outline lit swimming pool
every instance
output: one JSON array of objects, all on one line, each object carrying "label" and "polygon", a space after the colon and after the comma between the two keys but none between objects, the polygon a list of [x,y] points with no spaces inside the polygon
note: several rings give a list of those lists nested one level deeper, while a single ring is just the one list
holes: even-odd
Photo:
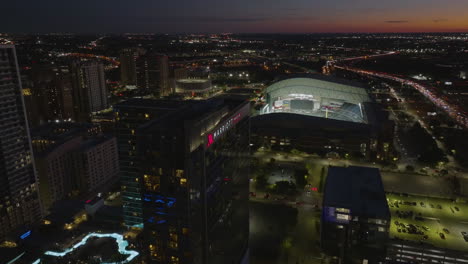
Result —
[{"label": "lit swimming pool", "polygon": [[[120,254],[129,256],[124,261],[116,262],[103,262],[100,264],[123,264],[128,263],[140,254],[136,251],[132,250],[127,250],[126,248],[128,245],[128,241],[125,240],[122,235],[115,233],[109,234],[91,233],[86,236],[79,242],[71,247],[62,252],[47,251],[43,254],[50,256],[59,257],[63,257],[72,252],[76,249],[86,244],[89,239],[94,237],[103,238],[114,238],[118,246],[118,250]],[[31,264],[40,264],[42,260],[38,259]]]}]

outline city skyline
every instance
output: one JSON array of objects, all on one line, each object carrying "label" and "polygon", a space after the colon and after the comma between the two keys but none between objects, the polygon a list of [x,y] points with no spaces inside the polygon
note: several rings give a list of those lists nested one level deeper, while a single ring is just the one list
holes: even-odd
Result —
[{"label": "city skyline", "polygon": [[446,1],[434,0],[425,1],[421,0],[405,1],[401,0],[386,2],[382,1],[358,0],[349,1],[341,0],[334,0],[326,2],[301,0],[285,1],[274,0],[267,5],[260,1],[215,1],[211,0],[195,1],[188,0],[159,3],[155,1],[141,0],[137,3],[129,2],[114,3],[107,0],[98,2],[84,1],[73,3],[54,0],[41,1],[43,2],[28,1],[5,3],[4,10],[12,10],[0,18],[4,32],[15,33],[69,32],[76,33],[204,33],[215,33],[228,32],[237,33],[301,33],[402,32],[468,32],[468,19],[465,14],[468,9],[465,0],[451,0],[449,6]]},{"label": "city skyline", "polygon": [[0,45],[0,263],[17,264],[109,263],[120,264],[370,264],[419,263],[467,264],[468,260],[468,39],[467,0],[376,0],[319,0],[261,1],[255,0],[91,1],[26,0],[2,4]]}]

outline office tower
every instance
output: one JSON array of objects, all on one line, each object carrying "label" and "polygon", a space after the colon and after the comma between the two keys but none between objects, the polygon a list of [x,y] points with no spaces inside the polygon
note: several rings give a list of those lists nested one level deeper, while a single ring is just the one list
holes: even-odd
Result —
[{"label": "office tower", "polygon": [[108,108],[108,93],[107,91],[103,65],[95,62],[73,62],[70,67],[70,71],[72,80],[75,120],[79,122],[85,122],[89,121],[92,113],[104,110],[104,109]]},{"label": "office tower", "polygon": [[41,206],[38,194],[38,185],[35,173],[34,165],[27,122],[25,115],[25,111],[19,70],[17,62],[15,49],[13,45],[0,45],[0,92],[1,96],[0,105],[1,110],[0,113],[0,240],[3,240],[9,234],[15,231],[23,231],[38,222],[42,217]]},{"label": "office tower", "polygon": [[169,73],[169,64],[167,55],[148,53],[147,54],[139,56],[136,61],[137,81],[136,79],[137,87],[142,93],[151,94],[157,98],[169,95],[170,94]]},{"label": "office tower", "polygon": [[137,48],[127,48],[120,51],[120,65],[121,83],[124,85],[136,86],[136,60],[138,57],[140,53]]},{"label": "office tower", "polygon": [[21,77],[23,100],[24,100],[27,122],[28,120],[28,126],[30,127],[34,127],[40,125],[40,118],[38,108],[36,104],[37,104],[37,99],[35,95],[33,95],[32,88],[32,83],[29,77],[28,76],[23,74]]},{"label": "office tower", "polygon": [[56,67],[52,65],[35,65],[31,71],[30,78],[32,83],[31,87],[31,91],[36,109],[35,118],[34,122],[39,122],[39,124],[57,120],[68,120],[73,118],[73,107],[72,88],[70,76],[67,70]]},{"label": "office tower", "polygon": [[140,183],[137,180],[139,172],[137,164],[136,143],[137,129],[142,125],[150,121],[152,118],[164,115],[177,110],[189,102],[167,101],[157,101],[145,99],[133,99],[118,104],[114,106],[115,116],[115,134],[117,138],[119,156],[120,174],[120,179],[122,188],[123,210],[123,215],[125,226],[133,228],[143,228],[142,204]]},{"label": "office tower", "polygon": [[144,239],[147,244],[148,256],[150,263],[202,263],[206,264],[225,263],[240,263],[247,251],[249,230],[248,195],[248,185],[249,121],[250,103],[244,100],[224,99],[216,99],[196,103],[163,116],[157,116],[151,121],[139,128],[137,134],[137,151],[140,174],[135,180],[140,183],[143,201]]},{"label": "office tower", "polygon": [[321,239],[322,247],[325,253],[338,259],[340,263],[379,263],[385,259],[386,246],[389,236],[390,214],[380,174],[377,168],[356,167],[352,166],[347,168],[341,167],[330,167],[325,185],[321,223]]}]

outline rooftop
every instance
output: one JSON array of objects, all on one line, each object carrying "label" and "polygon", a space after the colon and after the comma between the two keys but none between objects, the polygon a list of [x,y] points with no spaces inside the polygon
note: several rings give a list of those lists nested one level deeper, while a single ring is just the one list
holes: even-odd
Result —
[{"label": "rooftop", "polygon": [[210,82],[210,80],[208,79],[181,79],[177,80],[177,82],[182,83],[203,83]]},{"label": "rooftop", "polygon": [[266,89],[266,93],[270,94],[271,98],[281,97],[290,94],[310,94],[316,97],[330,98],[331,99],[342,100],[350,103],[357,104],[370,101],[367,91],[363,88],[354,83],[335,78],[318,75],[312,75],[307,78],[301,77],[282,80],[273,84]]},{"label": "rooftop", "polygon": [[188,100],[184,101],[180,100],[161,100],[149,99],[137,98],[133,98],[117,104],[114,107],[114,109],[131,108],[143,108],[158,109],[165,110],[163,109],[173,110],[189,104],[192,103],[196,103],[196,101],[190,101]]},{"label": "rooftop", "polygon": [[351,167],[330,167],[328,171],[328,175],[325,186],[323,205],[331,207],[340,207],[350,209],[352,215],[357,216],[361,216],[371,218],[386,219],[390,219],[390,213],[379,170],[376,168],[349,166]]}]

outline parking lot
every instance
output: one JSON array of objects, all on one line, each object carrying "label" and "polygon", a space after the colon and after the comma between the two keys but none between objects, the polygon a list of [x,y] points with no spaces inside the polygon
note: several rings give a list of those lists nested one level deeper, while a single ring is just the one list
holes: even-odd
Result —
[{"label": "parking lot", "polygon": [[386,194],[392,217],[390,229],[390,237],[414,241],[421,241],[439,247],[457,250],[468,250],[468,204],[440,198],[430,198],[419,196],[412,196],[393,194]]}]

